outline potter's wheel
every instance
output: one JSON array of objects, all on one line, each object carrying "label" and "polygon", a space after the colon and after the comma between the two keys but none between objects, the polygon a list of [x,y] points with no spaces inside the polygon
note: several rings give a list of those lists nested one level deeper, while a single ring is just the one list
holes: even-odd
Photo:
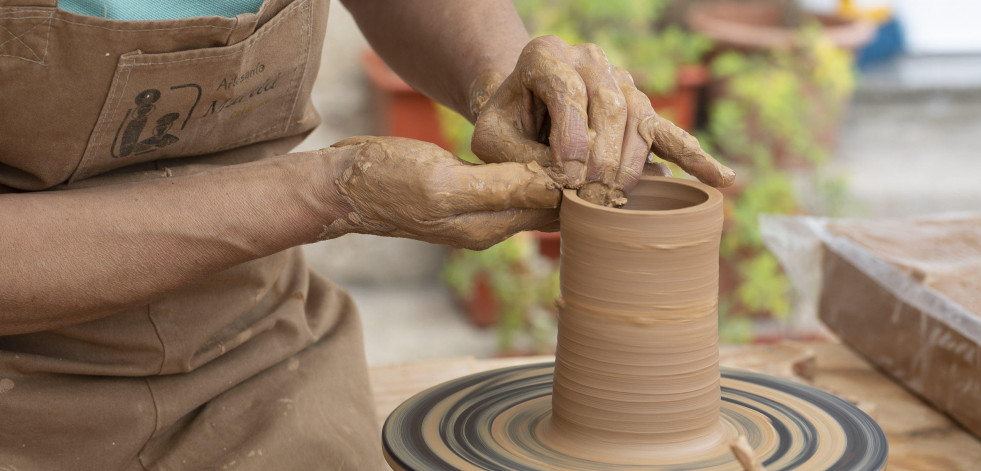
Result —
[{"label": "potter's wheel", "polygon": [[[550,415],[553,363],[508,368],[475,374],[444,383],[414,396],[394,411],[384,425],[383,441],[386,457],[395,470],[534,470],[547,469],[580,470],[611,469],[742,470],[732,453],[723,449],[679,463],[664,466],[611,464],[561,454],[543,444],[536,434]],[[722,420],[748,439],[749,443],[768,470],[797,469],[884,470],[887,456],[887,443],[883,432],[869,416],[854,406],[828,393],[787,380],[741,371],[722,369]]]}]

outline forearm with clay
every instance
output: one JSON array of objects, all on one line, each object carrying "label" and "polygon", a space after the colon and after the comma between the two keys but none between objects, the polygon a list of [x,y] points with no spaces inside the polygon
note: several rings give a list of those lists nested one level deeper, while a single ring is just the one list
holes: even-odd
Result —
[{"label": "forearm with clay", "polygon": [[5,222],[0,227],[0,261],[0,335],[38,331],[92,320],[150,300],[159,295],[236,264],[316,240],[323,227],[338,216],[340,203],[332,185],[327,184],[341,170],[338,162],[313,152],[283,156],[265,161],[222,168],[191,175],[81,189],[0,195],[0,210]]},{"label": "forearm with clay", "polygon": [[254,163],[221,168],[191,175],[73,190],[0,195],[0,211],[6,222],[0,229],[0,260],[5,261],[0,277],[0,335],[40,331],[97,319],[149,300],[228,267],[299,245],[351,233],[402,237],[473,249],[484,249],[519,231],[535,228],[556,220],[560,189],[536,162],[470,165],[431,143],[395,137],[354,137],[319,151],[292,154]]},{"label": "forearm with clay", "polygon": [[519,231],[533,229],[555,221],[560,197],[560,188],[536,162],[474,165],[465,162],[433,144],[405,138],[364,136],[349,138],[337,143],[329,150],[345,151],[344,169],[334,180],[337,192],[343,200],[344,216],[325,226],[321,238],[332,238],[351,232],[408,238],[470,249],[484,249]]}]

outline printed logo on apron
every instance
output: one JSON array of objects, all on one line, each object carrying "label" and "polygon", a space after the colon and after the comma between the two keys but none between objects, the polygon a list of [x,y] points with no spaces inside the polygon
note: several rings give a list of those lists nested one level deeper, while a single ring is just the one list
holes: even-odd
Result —
[{"label": "printed logo on apron", "polygon": [[124,165],[161,159],[205,154],[233,148],[287,134],[290,124],[300,120],[293,116],[307,64],[311,32],[311,6],[308,0],[300,0],[292,3],[248,38],[235,45],[170,53],[152,54],[137,51],[121,55],[109,94],[73,180],[85,178]]},{"label": "printed logo on apron", "polygon": [[[179,141],[179,137],[170,133],[172,125],[181,118],[181,112],[168,112],[157,118],[151,135],[144,140],[143,135],[149,118],[157,107],[156,103],[161,99],[161,90],[153,89],[147,89],[139,93],[134,100],[135,107],[127,110],[122,122],[116,132],[110,151],[113,158],[118,158],[149,153]],[[184,128],[199,102],[201,94],[201,87],[196,84],[185,84],[169,88],[175,90],[192,87],[196,91],[196,95],[191,105],[185,113],[184,120],[180,125],[180,129]]]}]

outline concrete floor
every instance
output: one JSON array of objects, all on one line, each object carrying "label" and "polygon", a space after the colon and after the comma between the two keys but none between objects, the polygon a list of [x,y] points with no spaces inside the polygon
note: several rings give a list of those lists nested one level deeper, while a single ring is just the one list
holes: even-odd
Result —
[{"label": "concrete floor", "polygon": [[874,217],[900,217],[952,211],[981,210],[981,56],[947,56],[943,57],[908,57],[873,68],[864,75],[843,130],[832,168],[842,172],[850,179],[850,192],[857,204],[851,214]]},{"label": "concrete floor", "polygon": [[493,328],[483,329],[475,328],[461,313],[443,286],[435,283],[418,285],[406,285],[390,287],[366,286],[353,286],[348,289],[356,300],[362,315],[366,337],[366,353],[369,364],[374,365],[398,363],[417,360],[454,357],[470,355],[480,358],[490,358],[496,353],[496,336]]},{"label": "concrete floor", "polygon": [[[849,176],[853,204],[844,211],[852,216],[885,217],[981,209],[981,159],[977,150],[981,132],[981,57],[947,57],[943,58],[908,58],[867,71],[844,126],[831,169]],[[494,331],[474,328],[463,317],[436,278],[444,249],[413,241],[350,235],[306,247],[310,264],[350,290],[363,313],[368,361],[374,365],[430,358],[472,355],[485,358],[494,354]],[[344,137],[371,133],[367,88],[356,59],[366,45],[348,13],[334,1],[320,78],[313,94],[325,122],[300,149],[322,148]]]}]

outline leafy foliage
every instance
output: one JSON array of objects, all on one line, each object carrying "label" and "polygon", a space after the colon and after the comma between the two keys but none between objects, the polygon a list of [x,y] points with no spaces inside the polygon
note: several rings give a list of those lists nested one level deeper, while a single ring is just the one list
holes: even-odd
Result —
[{"label": "leafy foliage", "polygon": [[[753,318],[765,316],[783,320],[789,313],[790,285],[775,259],[763,246],[758,223],[759,214],[792,214],[804,211],[788,165],[811,170],[822,169],[829,158],[830,139],[855,84],[849,56],[828,42],[817,25],[803,27],[798,44],[792,49],[771,51],[764,54],[722,53],[711,64],[712,73],[722,84],[710,110],[707,128],[696,134],[706,151],[741,166],[739,182],[748,182],[741,192],[726,197],[727,228],[720,254],[737,278],[735,291],[720,299],[720,334],[725,341],[745,342],[753,339]],[[571,44],[591,42],[602,46],[611,62],[629,69],[640,87],[650,92],[669,93],[675,88],[678,66],[698,62],[711,47],[710,41],[676,27],[657,24],[668,0],[516,0],[519,11],[533,35],[554,34]],[[518,235],[484,252],[456,251],[444,267],[443,278],[460,297],[469,297],[476,278],[485,276],[501,308],[498,330],[501,351],[510,351],[523,342],[541,350],[551,345],[555,323],[553,301],[558,294],[558,270],[546,260],[544,264],[528,235]],[[480,163],[469,149],[473,125],[447,109],[440,109],[441,123],[455,153],[465,160]],[[843,204],[843,181],[815,172],[814,185],[822,200],[812,206],[828,215]]]},{"label": "leafy foliage", "polygon": [[746,332],[740,319],[765,316],[784,321],[790,312],[790,284],[775,258],[763,245],[758,222],[760,214],[792,214],[805,212],[793,180],[795,172],[813,172],[812,184],[819,200],[808,205],[828,216],[844,205],[844,181],[839,177],[827,177],[822,171],[830,156],[831,141],[854,86],[854,78],[848,53],[835,48],[821,33],[820,26],[812,24],[802,28],[795,46],[789,49],[750,54],[729,51],[720,55],[711,63],[711,70],[721,85],[711,108],[707,128],[698,139],[717,156],[741,165],[739,173],[743,188],[726,198],[727,225],[720,252],[724,262],[734,268],[737,288],[719,303],[723,324],[723,335],[737,338]]},{"label": "leafy foliage", "polygon": [[712,105],[708,130],[718,150],[732,160],[751,164],[755,168],[771,168],[781,160],[798,160],[807,165],[820,165],[828,160],[829,146],[846,102],[854,89],[854,80],[849,53],[838,49],[821,33],[820,25],[812,24],[802,29],[795,46],[785,50],[777,49],[768,54],[745,54],[732,51],[720,55],[710,64],[713,75],[721,81],[721,95]]},{"label": "leafy foliage", "polygon": [[559,273],[554,263],[539,253],[536,240],[529,233],[520,233],[484,251],[458,250],[452,252],[442,270],[442,279],[456,295],[463,299],[469,299],[474,293],[475,283],[483,279],[488,285],[498,308],[497,330],[499,351],[510,352],[519,347],[539,353],[547,352],[552,348],[556,326],[554,300],[559,296]]},{"label": "leafy foliage", "polygon": [[[554,300],[559,296],[559,275],[557,266],[538,252],[537,242],[530,234],[520,233],[484,251],[454,250],[442,269],[442,280],[461,299],[471,299],[476,283],[487,282],[498,308],[497,329],[499,352],[521,350],[545,353],[553,348],[556,326]],[[464,118],[448,108],[438,105],[438,115],[443,133],[455,154],[465,161],[476,164],[483,163],[470,150],[470,141],[474,127]]]},{"label": "leafy foliage", "polygon": [[437,109],[437,115],[443,135],[447,140],[452,152],[463,160],[470,163],[479,164],[484,163],[471,151],[470,144],[474,129],[474,125],[470,123],[467,119],[458,114],[454,111],[440,104],[433,102]]}]

